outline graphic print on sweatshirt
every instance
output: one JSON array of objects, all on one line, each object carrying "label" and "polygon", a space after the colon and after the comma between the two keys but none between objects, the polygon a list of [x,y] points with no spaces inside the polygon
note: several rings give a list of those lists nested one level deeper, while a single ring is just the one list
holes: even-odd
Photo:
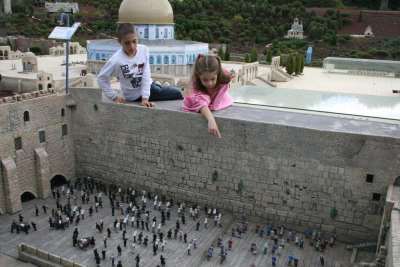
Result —
[{"label": "graphic print on sweatshirt", "polygon": [[125,64],[120,66],[122,74],[124,78],[130,80],[131,86],[132,84],[132,89],[136,89],[140,87],[141,87],[143,76],[145,63],[137,64],[135,63],[130,66]]}]

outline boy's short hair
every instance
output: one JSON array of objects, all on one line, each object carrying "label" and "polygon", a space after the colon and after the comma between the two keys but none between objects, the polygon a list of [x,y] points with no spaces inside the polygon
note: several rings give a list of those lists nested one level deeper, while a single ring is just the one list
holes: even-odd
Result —
[{"label": "boy's short hair", "polygon": [[135,34],[136,36],[136,31],[134,25],[129,23],[122,23],[118,25],[117,32],[117,36],[119,41],[125,36],[129,34]]}]

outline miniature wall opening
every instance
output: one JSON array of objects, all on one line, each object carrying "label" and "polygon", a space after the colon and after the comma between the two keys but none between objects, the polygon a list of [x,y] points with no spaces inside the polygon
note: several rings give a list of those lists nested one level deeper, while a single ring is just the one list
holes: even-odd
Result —
[{"label": "miniature wall opening", "polygon": [[399,176],[395,179],[394,184],[394,186],[396,186],[400,187],[400,176]]},{"label": "miniature wall opening", "polygon": [[30,121],[30,115],[28,111],[25,111],[23,114],[24,122],[26,122]]},{"label": "miniature wall opening", "polygon": [[366,182],[369,183],[373,183],[374,179],[374,175],[372,174],[367,174],[366,177]]},{"label": "miniature wall opening", "polygon": [[32,200],[36,198],[32,193],[27,191],[28,192],[24,192],[21,196],[21,202],[27,202]]},{"label": "miniature wall opening", "polygon": [[51,188],[54,188],[59,187],[68,183],[67,179],[64,176],[60,175],[55,175],[50,181]]}]

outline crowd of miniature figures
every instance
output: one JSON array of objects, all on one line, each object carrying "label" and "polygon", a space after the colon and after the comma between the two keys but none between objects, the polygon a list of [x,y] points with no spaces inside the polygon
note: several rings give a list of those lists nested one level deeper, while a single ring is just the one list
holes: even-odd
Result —
[{"label": "crowd of miniature figures", "polygon": [[[107,186],[88,177],[76,180],[74,184],[69,183],[61,186],[52,188],[52,196],[56,204],[56,209],[52,208],[48,221],[50,230],[63,230],[69,227],[74,227],[72,239],[72,246],[78,249],[86,249],[93,247],[93,253],[96,266],[100,266],[102,261],[108,261],[112,267],[123,267],[121,257],[122,249],[128,249],[130,254],[134,254],[135,263],[137,267],[141,265],[142,260],[140,253],[136,252],[138,246],[145,248],[151,246],[154,256],[160,255],[160,266],[166,266],[167,260],[163,253],[169,241],[175,240],[187,244],[186,251],[187,256],[192,256],[192,250],[198,249],[198,239],[189,237],[191,233],[184,232],[181,226],[186,224],[187,214],[195,223],[195,231],[206,230],[210,227],[209,220],[213,220],[213,227],[222,227],[222,212],[216,208],[204,206],[203,210],[198,204],[188,205],[184,202],[176,203],[171,199],[144,191],[138,191],[130,187],[125,190],[114,185]],[[281,259],[282,252],[287,244],[291,243],[303,250],[305,243],[305,239],[309,240],[309,244],[321,253],[319,259],[321,267],[325,265],[324,250],[335,245],[336,238],[334,234],[327,239],[322,237],[321,233],[315,230],[308,230],[303,233],[288,230],[282,225],[278,227],[269,224],[267,225],[256,225],[254,231],[264,242],[261,248],[255,243],[251,243],[249,250],[251,254],[256,255],[260,254],[270,256],[271,266],[276,266],[278,261],[284,260],[288,266],[299,266],[300,259],[294,255],[288,255],[287,259]],[[86,219],[84,205],[88,205],[88,216],[92,217],[93,213],[103,208],[103,202],[106,195],[111,207],[110,213],[115,219],[113,224],[104,226],[104,221],[95,222],[95,230],[104,236],[100,255],[94,236],[79,237],[79,223]],[[219,259],[221,265],[225,262],[229,252],[233,250],[234,240],[242,238],[249,230],[248,223],[244,217],[231,230],[228,240],[223,241],[223,236],[219,237],[216,242],[207,249],[206,258],[208,262],[215,254],[214,249],[219,248]],[[18,235],[21,231],[28,234],[31,226],[35,232],[38,227],[33,220],[29,223],[24,222],[24,217],[20,214],[18,219],[19,223],[14,220],[11,225],[11,233],[16,232]],[[113,235],[120,235],[122,244],[113,249],[108,246],[108,241]],[[165,229],[166,221],[171,221],[171,211],[174,207],[177,212],[177,219],[173,228]],[[40,208],[46,216],[49,208],[45,204]],[[34,215],[39,217],[40,211],[39,206],[35,205]],[[132,229],[132,235],[128,234],[128,229]]]}]

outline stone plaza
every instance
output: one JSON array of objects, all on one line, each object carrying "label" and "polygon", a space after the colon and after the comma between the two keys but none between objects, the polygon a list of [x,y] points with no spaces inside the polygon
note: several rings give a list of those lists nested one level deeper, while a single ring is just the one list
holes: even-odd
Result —
[{"label": "stone plaza", "polygon": [[[102,207],[90,217],[88,211],[78,225],[72,224],[64,230],[51,229],[48,220],[52,209],[56,209],[56,200],[51,197],[46,200],[33,200],[23,203],[23,212],[10,216],[2,216],[0,227],[1,253],[13,257],[18,257],[16,248],[19,243],[25,243],[86,266],[96,266],[92,251],[95,247],[100,252],[104,249],[106,250],[106,260],[102,260],[100,266],[111,266],[111,255],[115,257],[116,261],[121,260],[123,266],[134,266],[136,254],[140,254],[141,259],[140,266],[157,266],[160,262],[161,253],[166,259],[166,266],[220,266],[220,248],[216,245],[219,237],[227,250],[229,238],[233,241],[232,250],[229,250],[224,266],[271,266],[271,260],[273,255],[277,257],[277,266],[288,266],[289,255],[299,259],[298,266],[320,266],[320,254],[325,257],[325,266],[350,266],[351,250],[346,250],[345,245],[339,242],[335,243],[334,247],[329,247],[323,252],[318,252],[315,248],[310,246],[310,238],[306,239],[305,245],[303,249],[295,245],[294,241],[286,242],[290,229],[285,229],[285,244],[282,252],[272,254],[271,250],[273,243],[271,236],[266,233],[261,237],[255,231],[257,223],[249,222],[248,231],[239,238],[231,236],[231,228],[235,228],[240,219],[232,217],[232,214],[222,212],[222,227],[214,225],[213,217],[208,218],[208,228],[204,227],[205,212],[201,209],[199,220],[193,220],[189,215],[188,206],[185,213],[186,223],[182,224],[181,217],[177,213],[177,203],[172,209],[171,219],[161,228],[167,243],[163,252],[158,250],[157,255],[153,255],[152,245],[145,246],[136,243],[134,250],[132,247],[133,239],[132,235],[135,230],[141,231],[140,227],[136,229],[136,222],[132,228],[130,220],[126,228],[128,241],[126,249],[123,245],[122,232],[113,226],[114,219],[121,217],[119,210],[112,217],[109,198],[103,194],[104,203]],[[29,234],[22,233],[10,233],[10,227],[12,220],[18,221],[18,214],[23,215],[25,223],[36,222],[38,231],[29,230]],[[79,231],[79,237],[94,236],[97,244],[86,249],[81,249],[72,246],[72,236],[75,226]],[[182,240],[165,237],[168,229],[174,228],[177,220],[181,221],[182,231],[188,234],[188,243],[184,243]],[[105,230],[101,233],[95,229],[95,223],[103,220],[105,229],[109,227],[112,231],[111,238],[107,238],[107,248],[104,248],[103,240],[107,234]],[[80,191],[74,191],[78,199],[76,204],[87,210],[95,205],[92,194],[90,203],[82,204],[79,195]],[[153,208],[152,201],[149,201],[147,207],[151,212],[150,217],[156,216],[160,220],[160,211]],[[187,252],[187,245],[196,238],[197,248],[192,247],[190,257]],[[207,250],[213,244],[215,248],[213,257],[207,261]],[[251,243],[257,244],[257,256],[250,252]],[[263,249],[265,242],[269,242],[269,251],[264,256]],[[65,194],[61,196],[60,204],[64,206],[67,202]],[[117,248],[119,244],[122,248],[122,255],[118,257]],[[144,230],[144,234],[151,240],[152,233]],[[201,222],[200,230],[196,231],[196,221]],[[47,214],[43,214],[42,205],[48,207]],[[39,216],[35,216],[35,206],[39,207]],[[263,227],[268,224],[258,223]]]}]

